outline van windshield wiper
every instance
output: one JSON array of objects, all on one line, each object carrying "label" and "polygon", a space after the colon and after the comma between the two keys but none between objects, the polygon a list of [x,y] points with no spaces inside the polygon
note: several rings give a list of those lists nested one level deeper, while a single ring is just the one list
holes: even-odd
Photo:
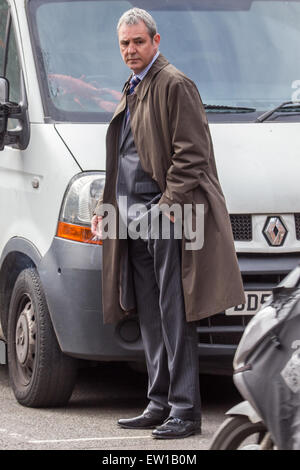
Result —
[{"label": "van windshield wiper", "polygon": [[[300,101],[288,101],[282,103],[278,106],[266,112],[260,116],[254,121],[256,122],[263,122],[266,120],[277,111],[282,112],[300,112]],[[286,108],[287,105],[291,105],[289,106]]]},{"label": "van windshield wiper", "polygon": [[222,113],[231,113],[229,112],[236,113],[245,113],[254,112],[257,110],[254,108],[242,107],[232,106],[220,105],[204,104],[205,111],[206,110],[211,110]]}]

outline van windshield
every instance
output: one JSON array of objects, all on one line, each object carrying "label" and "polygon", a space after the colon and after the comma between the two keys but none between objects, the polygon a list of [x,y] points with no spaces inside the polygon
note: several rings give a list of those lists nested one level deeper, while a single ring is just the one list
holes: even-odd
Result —
[{"label": "van windshield", "polygon": [[211,105],[206,111],[213,113],[235,113],[234,108],[253,108],[260,114],[286,101],[300,99],[300,50],[298,46],[300,17],[300,0],[141,0],[137,1],[113,0],[30,0],[28,5],[31,22],[31,30],[43,97],[46,116],[55,121],[92,122],[106,122],[110,120],[120,98],[123,85],[130,73],[120,56],[116,31],[118,20],[125,11],[135,6],[148,10],[155,18],[161,37],[160,52],[174,65],[185,73],[196,83],[204,103]]}]

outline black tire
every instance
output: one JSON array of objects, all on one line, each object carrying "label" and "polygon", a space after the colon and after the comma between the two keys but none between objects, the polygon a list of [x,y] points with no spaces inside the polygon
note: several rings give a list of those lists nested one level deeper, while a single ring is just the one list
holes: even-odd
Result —
[{"label": "black tire", "polygon": [[261,422],[253,423],[249,420],[247,416],[241,415],[231,417],[225,420],[213,438],[210,448],[210,450],[238,450],[245,440],[251,436],[257,435],[257,445],[261,442],[267,431],[263,423]]},{"label": "black tire", "polygon": [[54,332],[40,278],[35,268],[27,268],[20,273],[15,283],[12,294],[9,311],[8,328],[8,362],[10,382],[15,396],[19,403],[28,407],[40,407],[63,406],[67,403],[72,393],[76,380],[77,364],[76,360],[63,354],[59,346]]}]

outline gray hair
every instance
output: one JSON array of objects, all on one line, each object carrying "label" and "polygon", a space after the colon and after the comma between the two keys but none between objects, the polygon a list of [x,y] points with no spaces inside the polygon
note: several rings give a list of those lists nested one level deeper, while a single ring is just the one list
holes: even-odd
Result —
[{"label": "gray hair", "polygon": [[147,28],[150,36],[153,40],[153,38],[157,32],[157,27],[155,21],[151,15],[145,10],[137,8],[132,8],[124,13],[119,20],[117,27],[118,32],[123,23],[130,25],[138,24],[141,21],[143,21]]}]

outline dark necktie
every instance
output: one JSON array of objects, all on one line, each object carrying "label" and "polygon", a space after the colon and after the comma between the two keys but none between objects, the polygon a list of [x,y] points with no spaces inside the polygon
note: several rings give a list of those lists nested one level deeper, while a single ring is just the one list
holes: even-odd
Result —
[{"label": "dark necktie", "polygon": [[[130,95],[134,92],[135,88],[140,82],[141,81],[137,76],[133,76],[130,81],[128,94]],[[126,125],[130,117],[129,106],[127,105],[126,113],[126,117],[125,124]]]}]

